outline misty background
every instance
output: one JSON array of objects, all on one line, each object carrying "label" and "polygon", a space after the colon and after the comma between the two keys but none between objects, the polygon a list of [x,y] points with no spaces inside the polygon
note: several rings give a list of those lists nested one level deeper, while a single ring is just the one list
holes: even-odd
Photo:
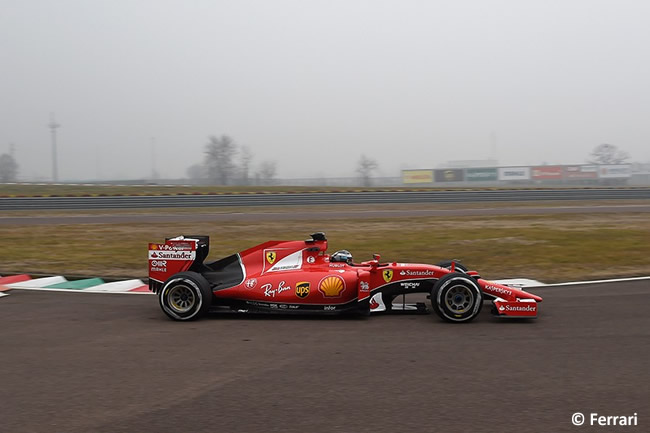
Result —
[{"label": "misty background", "polygon": [[462,0],[446,1],[274,0],[209,1],[115,0],[111,2],[0,0],[0,155],[13,149],[21,180],[51,179],[50,113],[54,113],[58,127],[58,172],[61,180],[148,178],[154,169],[162,179],[186,177],[188,167],[203,161],[209,137],[227,135],[252,152],[252,166],[274,160],[279,178],[353,176],[362,153],[377,161],[377,176],[399,176],[399,169],[441,167],[449,160],[496,159],[500,165],[584,163],[595,146],[609,142],[628,152],[631,161],[650,162],[650,25],[650,2],[639,0],[617,1],[571,0],[560,1]]}]

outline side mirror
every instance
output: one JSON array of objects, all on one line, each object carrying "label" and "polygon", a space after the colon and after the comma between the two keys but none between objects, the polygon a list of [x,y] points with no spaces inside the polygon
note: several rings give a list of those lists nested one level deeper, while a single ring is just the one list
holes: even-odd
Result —
[{"label": "side mirror", "polygon": [[373,254],[373,260],[379,261],[381,257],[380,254],[375,254],[377,253]]}]

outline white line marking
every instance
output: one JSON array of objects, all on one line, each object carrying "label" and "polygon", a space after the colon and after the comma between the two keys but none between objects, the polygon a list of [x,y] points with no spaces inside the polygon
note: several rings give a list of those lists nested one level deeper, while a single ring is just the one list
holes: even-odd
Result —
[{"label": "white line marking", "polygon": [[98,292],[123,292],[131,290],[145,285],[141,280],[137,279],[131,279],[133,280],[114,281],[116,282],[106,283],[92,287],[92,288],[81,290],[85,292],[90,290]]},{"label": "white line marking", "polygon": [[60,292],[83,293],[90,293],[113,294],[127,294],[146,295],[153,294],[153,292],[142,292],[120,291],[115,291],[97,290],[87,289],[83,290],[79,289],[59,289],[24,287],[14,289],[17,290],[46,291],[49,292]]},{"label": "white line marking", "polygon": [[62,276],[51,276],[53,277],[48,277],[33,279],[21,282],[16,283],[4,284],[8,287],[13,289],[24,288],[28,287],[31,288],[40,288],[51,285],[60,283],[68,281]]},{"label": "white line marking", "polygon": [[650,280],[650,276],[646,276],[644,277],[636,277],[613,279],[598,280],[584,281],[580,281],[559,283],[549,284],[544,284],[543,287],[553,287],[570,286],[577,285],[598,284],[607,283],[626,282],[637,281]]}]

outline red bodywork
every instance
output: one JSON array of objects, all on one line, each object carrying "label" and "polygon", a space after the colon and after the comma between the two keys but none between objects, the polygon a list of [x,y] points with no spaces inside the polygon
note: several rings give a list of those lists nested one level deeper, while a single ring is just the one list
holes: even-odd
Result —
[{"label": "red bodywork", "polygon": [[[327,251],[327,240],[323,237],[303,241],[271,241],[261,244],[219,261],[211,263],[203,263],[207,252],[207,237],[180,237],[166,240],[164,244],[149,243],[149,269],[150,287],[155,293],[168,278],[179,272],[190,270],[203,274],[210,283],[214,297],[213,303],[242,311],[257,310],[332,312],[366,308],[369,312],[390,311],[392,301],[397,295],[413,293],[428,293],[438,279],[452,272],[452,269],[429,264],[391,263],[380,263],[378,259],[355,264],[331,261]],[[536,317],[540,297],[519,289],[481,279],[476,272],[468,271],[467,275],[473,278],[494,303],[493,312],[500,316],[513,317]]]}]

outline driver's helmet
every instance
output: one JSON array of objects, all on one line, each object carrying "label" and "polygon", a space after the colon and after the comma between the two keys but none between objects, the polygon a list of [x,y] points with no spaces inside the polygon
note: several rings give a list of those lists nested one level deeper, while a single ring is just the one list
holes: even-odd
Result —
[{"label": "driver's helmet", "polygon": [[349,251],[345,250],[339,250],[332,254],[330,258],[330,262],[342,262],[350,264],[352,263],[352,255]]}]

